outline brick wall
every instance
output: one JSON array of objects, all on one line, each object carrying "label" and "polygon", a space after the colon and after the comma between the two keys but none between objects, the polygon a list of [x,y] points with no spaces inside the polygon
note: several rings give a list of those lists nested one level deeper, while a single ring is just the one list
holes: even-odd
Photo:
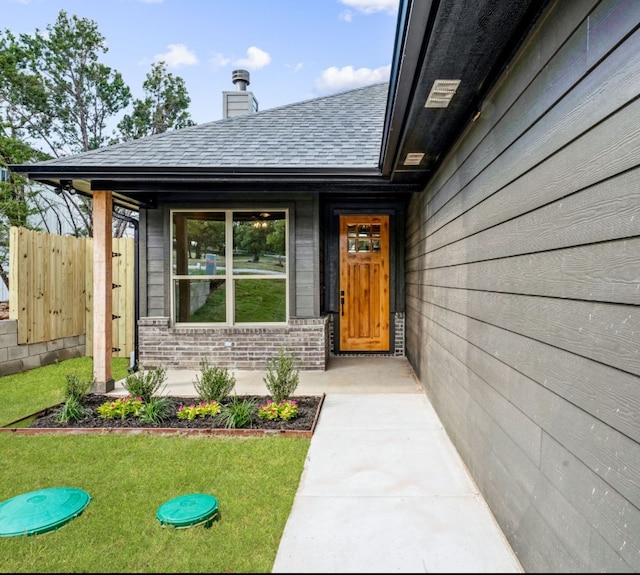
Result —
[{"label": "brick wall", "polygon": [[281,347],[296,357],[299,370],[325,370],[329,354],[328,318],[300,319],[291,319],[287,326],[253,327],[170,327],[169,317],[144,317],[138,321],[139,365],[143,368],[165,367],[169,368],[199,369],[201,360],[206,359],[210,365],[242,370],[266,370],[268,358],[277,356]]},{"label": "brick wall", "polygon": [[18,344],[18,337],[17,320],[0,320],[0,376],[18,373],[67,359],[85,356],[85,334],[71,336],[48,341],[29,344]]},{"label": "brick wall", "polygon": [[394,315],[394,327],[395,331],[394,340],[394,346],[395,350],[394,355],[404,357],[405,355],[405,314],[402,312],[396,312]]},{"label": "brick wall", "polygon": [[[393,314],[393,323],[394,335],[393,344],[394,348],[390,353],[384,355],[392,355],[398,357],[405,357],[405,313],[401,312],[397,312]],[[332,314],[329,319],[329,338],[327,342],[329,355],[335,355],[336,351],[335,344],[337,325],[335,318],[336,314]],[[339,354],[342,355],[361,355],[352,353]]]}]

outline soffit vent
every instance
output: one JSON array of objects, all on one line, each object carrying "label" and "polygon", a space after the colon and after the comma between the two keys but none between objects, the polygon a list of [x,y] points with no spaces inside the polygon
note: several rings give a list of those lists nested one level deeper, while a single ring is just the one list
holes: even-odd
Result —
[{"label": "soffit vent", "polygon": [[410,165],[413,166],[421,165],[420,164],[425,154],[423,153],[408,153],[405,158],[404,163],[405,167]]},{"label": "soffit vent", "polygon": [[425,104],[425,108],[446,108],[449,104],[457,89],[460,83],[460,80],[447,80],[439,79],[434,81],[434,83]]}]

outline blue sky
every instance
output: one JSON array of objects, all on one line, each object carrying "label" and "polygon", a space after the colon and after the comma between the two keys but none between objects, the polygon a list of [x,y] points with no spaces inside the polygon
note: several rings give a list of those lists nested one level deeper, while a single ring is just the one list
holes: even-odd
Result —
[{"label": "blue sky", "polygon": [[54,24],[60,10],[95,21],[109,48],[100,61],[120,72],[136,97],[142,97],[142,84],[154,61],[166,60],[170,72],[184,79],[191,99],[190,113],[197,124],[222,119],[222,92],[236,90],[231,80],[232,70],[245,69],[250,72],[250,90],[255,94],[260,111],[388,80],[396,27],[398,0],[0,0],[0,30],[10,29],[14,34],[31,33],[37,28],[44,32],[48,24]]}]

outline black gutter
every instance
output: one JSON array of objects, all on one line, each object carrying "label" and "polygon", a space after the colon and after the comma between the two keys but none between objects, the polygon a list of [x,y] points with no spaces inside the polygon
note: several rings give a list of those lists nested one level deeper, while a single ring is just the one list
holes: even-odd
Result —
[{"label": "black gutter", "polygon": [[359,166],[348,167],[314,166],[299,167],[223,166],[180,167],[156,165],[134,166],[119,165],[117,166],[54,164],[13,164],[8,166],[12,171],[36,176],[60,179],[71,179],[122,178],[129,179],[148,178],[150,174],[157,178],[168,179],[190,177],[194,179],[215,179],[225,176],[235,178],[240,177],[265,179],[280,178],[318,178],[371,177],[378,177],[382,174],[377,167]]}]

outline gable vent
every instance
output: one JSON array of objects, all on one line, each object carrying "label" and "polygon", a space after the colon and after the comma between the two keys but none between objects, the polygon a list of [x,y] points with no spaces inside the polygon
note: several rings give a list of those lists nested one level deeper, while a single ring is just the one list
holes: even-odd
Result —
[{"label": "gable vent", "polygon": [[460,83],[460,80],[435,80],[424,107],[431,108],[444,108],[448,106],[456,91]]}]

